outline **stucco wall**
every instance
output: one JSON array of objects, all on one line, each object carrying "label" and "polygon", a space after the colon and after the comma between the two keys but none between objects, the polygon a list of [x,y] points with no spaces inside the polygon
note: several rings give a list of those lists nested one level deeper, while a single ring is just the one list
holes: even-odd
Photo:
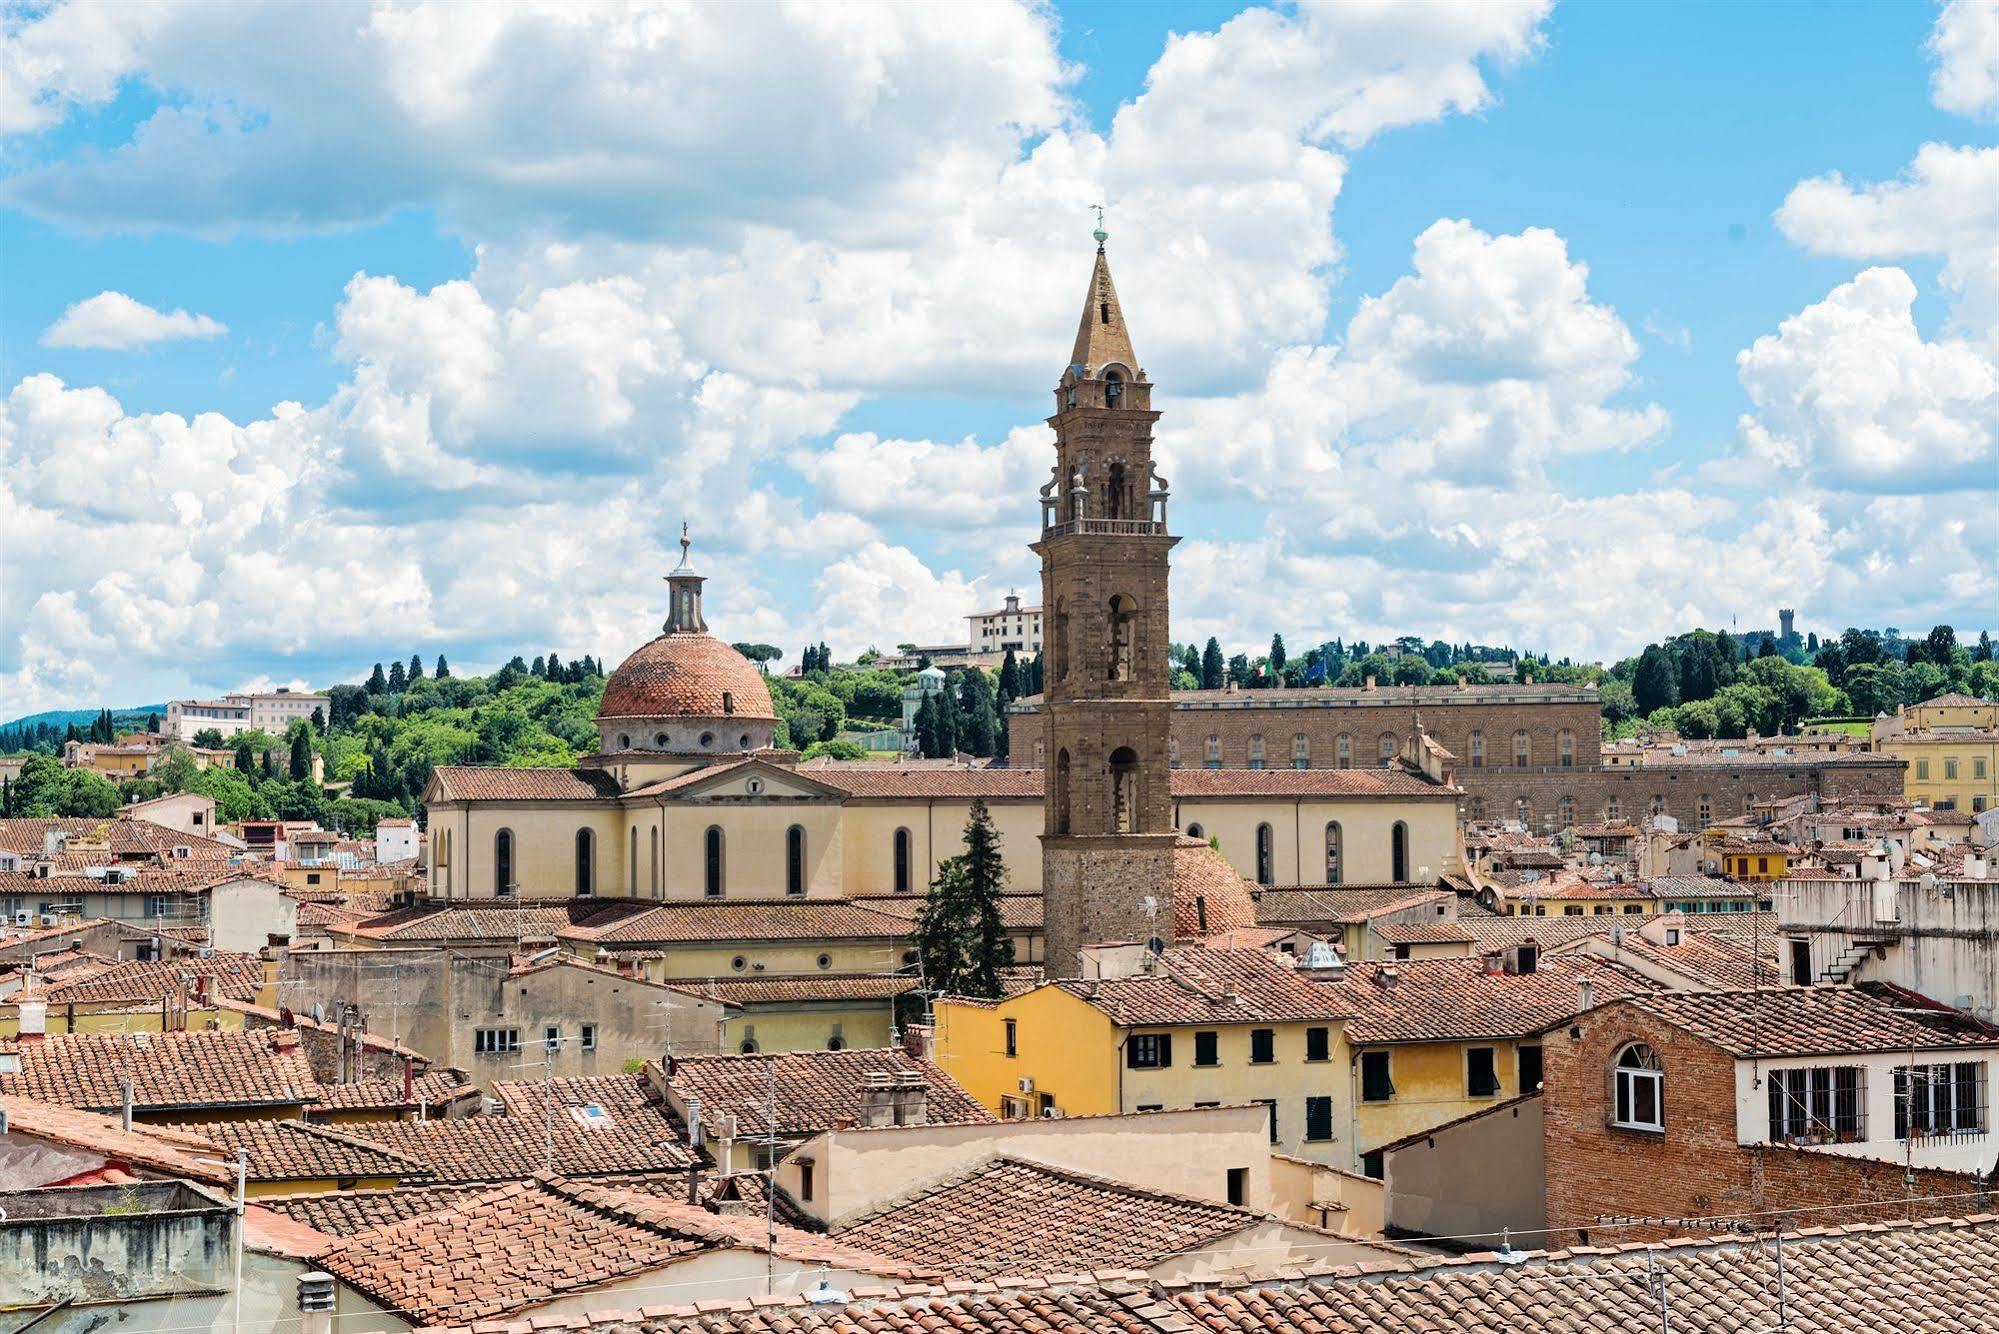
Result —
[{"label": "stucco wall", "polygon": [[1436,1237],[1470,1237],[1465,1244],[1471,1249],[1496,1249],[1502,1228],[1523,1234],[1521,1246],[1535,1248],[1547,1217],[1541,1098],[1530,1099],[1437,1129],[1428,1136],[1384,1154],[1387,1224],[1399,1230]]}]

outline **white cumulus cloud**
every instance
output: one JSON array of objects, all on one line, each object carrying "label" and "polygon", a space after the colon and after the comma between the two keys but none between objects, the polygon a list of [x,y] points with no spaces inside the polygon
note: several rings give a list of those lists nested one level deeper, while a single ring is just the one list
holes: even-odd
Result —
[{"label": "white cumulus cloud", "polygon": [[42,344],[53,347],[127,350],[159,342],[212,339],[227,333],[227,326],[211,317],[180,309],[164,313],[123,293],[109,290],[70,305],[61,317],[41,335]]},{"label": "white cumulus cloud", "polygon": [[1938,16],[1928,46],[1936,64],[1931,85],[1933,102],[1941,109],[1969,117],[1999,118],[1999,0],[1949,0]]}]

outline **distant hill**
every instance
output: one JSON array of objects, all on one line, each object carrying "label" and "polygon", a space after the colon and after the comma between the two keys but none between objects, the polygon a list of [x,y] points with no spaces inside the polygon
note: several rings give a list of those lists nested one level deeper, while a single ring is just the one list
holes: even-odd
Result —
[{"label": "distant hill", "polygon": [[[71,709],[46,711],[13,719],[0,724],[0,732],[43,724],[63,729],[70,725],[86,726],[99,715],[100,709]],[[142,726],[148,714],[157,713],[164,719],[167,707],[164,703],[157,704],[116,708],[112,710],[114,720],[122,724],[134,719]]]}]

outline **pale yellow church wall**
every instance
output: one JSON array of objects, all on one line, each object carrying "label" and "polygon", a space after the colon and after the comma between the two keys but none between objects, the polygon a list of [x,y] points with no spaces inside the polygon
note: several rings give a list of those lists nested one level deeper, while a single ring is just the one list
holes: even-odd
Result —
[{"label": "pale yellow church wall", "polygon": [[768,1052],[829,1050],[836,1036],[845,1049],[875,1049],[888,1047],[893,1021],[893,1002],[886,1000],[872,999],[804,1008],[780,1009],[757,1007],[731,1014],[726,1026],[724,1051],[741,1051],[744,1041],[754,1039],[757,1050]]},{"label": "pale yellow church wall", "polygon": [[[971,801],[850,802],[843,811],[847,835],[844,845],[845,892],[856,894],[894,893],[894,838],[897,828],[907,828],[911,836],[910,893],[923,894],[935,876],[939,862],[964,851],[964,831],[970,817]],[[1039,800],[988,802],[988,810],[997,831],[1008,874],[1007,887],[1016,892],[1038,892],[1041,888],[1041,837],[1044,816]]]},{"label": "pale yellow church wall", "polygon": [[[624,814],[614,803],[461,803],[435,805],[430,809],[429,840],[435,894],[457,898],[496,897],[496,836],[503,829],[512,831],[515,895],[524,898],[567,898],[576,895],[576,834],[585,827],[595,833],[593,891],[602,897],[623,895]],[[439,860],[448,856],[448,876]]]},{"label": "pale yellow church wall", "polygon": [[[645,960],[642,967],[647,980],[677,982],[704,981],[710,978],[744,980],[766,977],[812,976],[817,973],[889,973],[901,966],[903,950],[911,947],[907,938],[874,940],[749,941],[664,946],[659,957]],[[818,960],[824,955],[830,962],[822,968]]]},{"label": "pale yellow church wall", "polygon": [[[786,832],[795,824],[806,830],[807,895],[825,897],[894,892],[894,834],[907,828],[911,841],[910,893],[925,893],[941,861],[962,851],[971,801],[795,799],[766,792],[664,803],[457,803],[432,806],[430,849],[435,893],[456,898],[494,896],[494,837],[502,827],[514,831],[517,892],[523,898],[568,898],[574,894],[575,831],[585,825],[597,833],[595,891],[599,896],[696,900],[705,895],[705,838],[710,825],[722,828],[724,843],[723,897],[740,900],[784,897],[786,889]],[[1449,793],[1432,798],[1402,801],[1350,798],[1218,798],[1176,802],[1179,828],[1199,825],[1202,835],[1219,837],[1221,850],[1238,872],[1254,880],[1256,828],[1268,822],[1273,834],[1273,883],[1325,883],[1324,830],[1335,819],[1343,829],[1343,882],[1359,883],[1392,880],[1390,831],[1397,820],[1409,826],[1408,879],[1433,878],[1452,868],[1456,855],[1456,805]],[[1016,799],[989,803],[1013,891],[1041,890],[1041,802]],[[662,830],[657,876],[652,852],[655,830]]]},{"label": "pale yellow church wall", "polygon": [[1271,825],[1273,855],[1272,884],[1326,884],[1325,832],[1328,822],[1338,821],[1342,832],[1342,880],[1345,884],[1393,881],[1391,830],[1398,820],[1406,824],[1410,835],[1406,880],[1433,878],[1453,868],[1456,843],[1456,803],[1446,797],[1401,801],[1343,799],[1293,800],[1269,799],[1206,799],[1175,802],[1179,828],[1199,827],[1203,838],[1219,838],[1221,852],[1244,878],[1256,879],[1256,830],[1261,823]]}]

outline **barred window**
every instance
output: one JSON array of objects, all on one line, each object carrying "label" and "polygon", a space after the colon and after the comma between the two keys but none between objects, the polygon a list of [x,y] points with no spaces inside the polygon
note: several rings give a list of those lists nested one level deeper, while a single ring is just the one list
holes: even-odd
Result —
[{"label": "barred window", "polygon": [[1776,1142],[1855,1142],[1864,1138],[1864,1069],[1856,1066],[1779,1070],[1768,1072],[1768,1092],[1771,1141]]}]

